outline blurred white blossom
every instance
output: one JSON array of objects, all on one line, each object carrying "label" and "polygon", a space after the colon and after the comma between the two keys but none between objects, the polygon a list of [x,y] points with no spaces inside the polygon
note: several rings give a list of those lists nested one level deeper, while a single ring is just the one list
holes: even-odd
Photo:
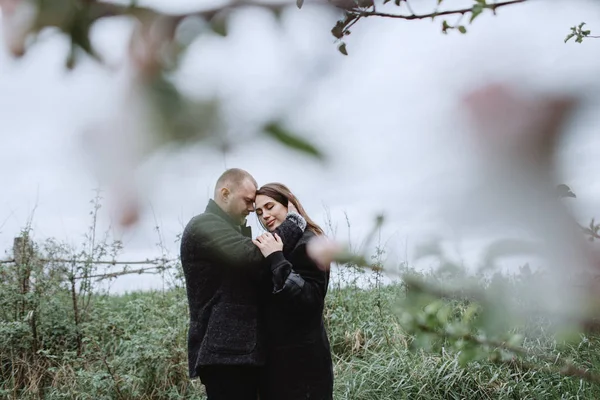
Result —
[{"label": "blurred white blossom", "polygon": [[321,269],[326,270],[330,269],[330,264],[336,260],[338,256],[344,253],[345,251],[344,247],[339,243],[324,236],[319,236],[310,240],[307,245],[307,254]]},{"label": "blurred white blossom", "polygon": [[562,203],[556,192],[557,180],[557,148],[566,132],[566,124],[577,103],[573,97],[548,95],[537,93],[519,93],[513,86],[493,84],[471,92],[463,101],[472,127],[468,133],[480,165],[478,193],[463,197],[464,214],[479,209],[479,215],[487,217],[480,222],[486,224],[491,220],[501,220],[504,225],[526,234],[537,242],[550,278],[530,288],[530,295],[549,312],[565,322],[566,315],[570,321],[585,318],[584,311],[589,302],[589,294],[580,289],[588,273],[598,269],[598,264],[592,255],[594,251],[585,239],[579,226]]}]

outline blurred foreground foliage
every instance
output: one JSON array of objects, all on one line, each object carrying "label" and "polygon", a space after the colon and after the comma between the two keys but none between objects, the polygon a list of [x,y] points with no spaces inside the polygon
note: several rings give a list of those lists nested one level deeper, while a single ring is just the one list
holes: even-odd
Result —
[{"label": "blurred foreground foliage", "polygon": [[[532,0],[511,0],[505,1],[473,0],[467,5],[449,0],[431,1],[425,13],[415,12],[409,0],[384,0],[378,3],[371,0],[331,0],[266,2],[249,0],[235,1],[212,7],[201,7],[197,10],[183,13],[170,13],[155,7],[142,6],[136,0],[126,4],[97,0],[90,1],[72,0],[49,1],[31,0],[2,0],[0,4],[4,45],[14,57],[21,57],[34,48],[41,32],[58,34],[68,38],[71,47],[65,57],[65,65],[70,69],[75,68],[83,56],[104,64],[104,57],[97,49],[91,34],[96,23],[101,20],[124,17],[133,24],[131,35],[122,39],[129,42],[127,64],[131,71],[123,101],[122,113],[130,115],[130,125],[112,121],[100,135],[125,136],[121,140],[126,143],[132,130],[140,130],[142,135],[134,140],[145,142],[139,145],[142,154],[127,154],[127,158],[138,164],[141,158],[166,144],[187,144],[191,141],[204,141],[208,144],[215,144],[225,150],[234,145],[226,140],[226,133],[235,125],[225,120],[221,106],[224,99],[217,97],[199,99],[184,93],[174,79],[181,61],[190,47],[198,38],[212,35],[227,36],[232,14],[244,9],[255,8],[264,10],[280,20],[283,13],[292,12],[294,8],[317,7],[336,14],[337,21],[331,29],[338,51],[348,56],[348,46],[344,41],[359,22],[369,18],[389,18],[409,22],[415,20],[438,20],[443,34],[452,31],[467,33],[467,26],[486,13],[495,15],[501,8],[520,5]],[[293,132],[284,126],[292,109],[247,129],[279,142],[283,145],[322,160],[325,156],[300,133]],[[567,40],[574,36],[579,43],[584,37],[592,37],[589,30],[582,30],[583,24],[573,28]]]}]

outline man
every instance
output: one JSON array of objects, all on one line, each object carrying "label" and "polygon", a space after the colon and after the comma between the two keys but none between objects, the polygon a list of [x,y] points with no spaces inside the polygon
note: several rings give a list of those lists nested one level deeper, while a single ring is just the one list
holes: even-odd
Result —
[{"label": "man", "polygon": [[[246,216],[255,209],[253,204],[258,184],[249,173],[240,169],[229,169],[222,174],[215,187],[214,200],[210,200],[205,212],[191,219],[184,230],[181,241],[181,261],[185,277],[190,316],[190,325],[188,333],[188,357],[190,378],[199,377],[205,386],[209,400],[256,400],[260,366],[264,365],[263,330],[260,315],[260,299],[270,291],[264,287],[269,281],[267,274],[268,266],[263,255],[252,241],[250,228],[245,226]],[[307,222],[298,214],[292,210],[276,232],[284,243],[284,252],[291,250],[302,235]]]}]

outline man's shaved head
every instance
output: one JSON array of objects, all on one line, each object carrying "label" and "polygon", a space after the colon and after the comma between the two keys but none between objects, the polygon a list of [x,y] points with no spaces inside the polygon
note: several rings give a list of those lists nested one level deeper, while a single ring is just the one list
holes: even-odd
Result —
[{"label": "man's shaved head", "polygon": [[219,192],[222,188],[227,188],[232,191],[241,185],[247,178],[251,182],[258,188],[257,182],[251,174],[246,171],[242,169],[236,168],[232,168],[227,170],[219,177],[215,186],[215,190],[214,194],[216,199]]},{"label": "man's shaved head", "polygon": [[258,186],[256,180],[247,171],[236,168],[232,168],[225,171],[218,179],[215,187],[214,196],[214,201],[228,214],[235,220],[243,223],[248,213],[253,211],[253,203]]}]

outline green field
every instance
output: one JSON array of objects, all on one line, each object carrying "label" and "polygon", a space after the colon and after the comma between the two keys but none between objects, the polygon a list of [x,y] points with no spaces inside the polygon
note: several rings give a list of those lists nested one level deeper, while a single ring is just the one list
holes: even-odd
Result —
[{"label": "green field", "polygon": [[[36,276],[34,267],[29,280],[33,283],[24,290],[19,276],[24,270],[13,264],[0,265],[1,284],[0,301],[0,399],[203,399],[203,388],[197,381],[191,382],[187,377],[186,333],[187,327],[187,303],[184,289],[176,285],[167,290],[114,295],[97,293],[77,286],[74,293],[67,274],[52,274],[47,267],[40,267]],[[343,285],[332,283],[327,297],[326,322],[334,355],[335,371],[335,399],[600,399],[600,386],[572,377],[515,362],[494,363],[486,359],[472,362],[463,367],[459,361],[460,353],[441,342],[429,353],[416,346],[417,339],[402,328],[397,315],[398,302],[406,296],[406,287],[400,284],[382,286],[376,281],[361,289],[350,276]],[[596,337],[583,336],[577,344],[558,347],[554,340],[526,339],[523,346],[532,350],[569,357],[582,369],[596,369],[600,364],[600,345]],[[450,302],[458,314],[465,306],[465,302]],[[77,301],[75,312],[73,292]]]}]

